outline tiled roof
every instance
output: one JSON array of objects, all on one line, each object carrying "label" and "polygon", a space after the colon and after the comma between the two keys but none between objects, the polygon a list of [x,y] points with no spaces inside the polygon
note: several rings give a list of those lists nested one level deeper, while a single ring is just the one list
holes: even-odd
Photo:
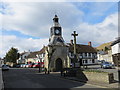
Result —
[{"label": "tiled roof", "polygon": [[29,53],[28,52],[24,52],[19,55],[24,55],[25,53]]},{"label": "tiled roof", "polygon": [[[90,53],[88,52],[92,53],[96,53],[97,52],[96,49],[88,45],[86,45],[76,44],[76,52],[79,53],[87,52]],[[69,47],[69,51],[72,52],[74,51],[74,45],[70,45]]]},{"label": "tiled roof", "polygon": [[120,43],[120,37],[119,37],[114,41],[113,42],[111,45],[112,46],[118,43]]},{"label": "tiled roof", "polygon": [[45,53],[45,50],[46,46],[45,46],[40,50],[39,54],[44,53]]},{"label": "tiled roof", "polygon": [[44,47],[39,51],[32,52],[26,57],[29,58],[37,58],[37,56],[35,55],[45,53],[45,47]]}]

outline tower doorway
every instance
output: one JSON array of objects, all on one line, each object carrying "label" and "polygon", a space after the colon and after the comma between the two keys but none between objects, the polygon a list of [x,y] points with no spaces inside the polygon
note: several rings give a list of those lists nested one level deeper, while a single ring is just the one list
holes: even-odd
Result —
[{"label": "tower doorway", "polygon": [[56,69],[56,71],[61,71],[63,67],[62,62],[62,61],[59,57],[56,61],[55,65]]}]

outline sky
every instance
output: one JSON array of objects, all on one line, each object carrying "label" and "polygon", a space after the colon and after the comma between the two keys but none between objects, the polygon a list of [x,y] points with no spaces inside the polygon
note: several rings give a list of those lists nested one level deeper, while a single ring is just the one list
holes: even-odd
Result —
[{"label": "sky", "polygon": [[106,43],[115,40],[115,39],[118,35],[118,2],[103,2],[99,0],[99,2],[88,2],[87,0],[83,0],[86,2],[77,2],[79,1],[73,2],[44,2],[33,2],[35,1],[29,2],[25,2],[22,0],[22,2],[0,2],[0,57],[4,57],[6,53],[12,47],[18,48],[19,52],[22,52],[30,50],[31,51],[39,51],[44,45],[48,45],[49,41],[50,33],[50,27],[53,26],[53,20],[52,20],[55,14],[57,14],[59,18],[59,22],[62,28],[63,37],[66,43],[69,43],[72,38],[71,34],[75,30],[78,34],[77,40],[77,44],[83,44],[87,45],[89,41],[91,41],[93,47],[96,47],[104,43]]}]

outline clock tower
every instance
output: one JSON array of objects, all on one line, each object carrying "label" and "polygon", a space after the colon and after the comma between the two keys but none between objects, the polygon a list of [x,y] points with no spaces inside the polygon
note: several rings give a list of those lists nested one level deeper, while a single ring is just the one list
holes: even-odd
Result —
[{"label": "clock tower", "polygon": [[67,59],[68,57],[68,48],[66,44],[65,45],[64,40],[62,36],[62,28],[59,23],[59,19],[57,15],[55,15],[53,19],[53,25],[50,29],[50,34],[49,43],[46,49],[45,67],[46,67],[49,72],[49,70],[52,71],[61,71],[62,69],[70,66],[69,64],[69,60]]},{"label": "clock tower", "polygon": [[50,32],[49,45],[64,45],[64,41],[62,35],[62,29],[59,23],[59,19],[57,15],[55,15],[55,18],[54,16],[53,21],[54,25],[50,28]]}]

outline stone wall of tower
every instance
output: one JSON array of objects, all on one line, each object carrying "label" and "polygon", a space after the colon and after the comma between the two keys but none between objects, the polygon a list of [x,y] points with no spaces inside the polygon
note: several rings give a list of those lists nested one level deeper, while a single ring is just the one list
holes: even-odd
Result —
[{"label": "stone wall of tower", "polygon": [[63,68],[65,68],[69,65],[66,64],[68,63],[67,58],[67,52],[68,54],[67,49],[69,49],[65,46],[55,46],[53,47],[51,47],[53,48],[49,47],[50,49],[48,50],[53,49],[55,49],[54,53],[52,54],[51,59],[50,67],[51,71],[55,71],[56,69],[56,60],[59,58],[62,60]]}]

